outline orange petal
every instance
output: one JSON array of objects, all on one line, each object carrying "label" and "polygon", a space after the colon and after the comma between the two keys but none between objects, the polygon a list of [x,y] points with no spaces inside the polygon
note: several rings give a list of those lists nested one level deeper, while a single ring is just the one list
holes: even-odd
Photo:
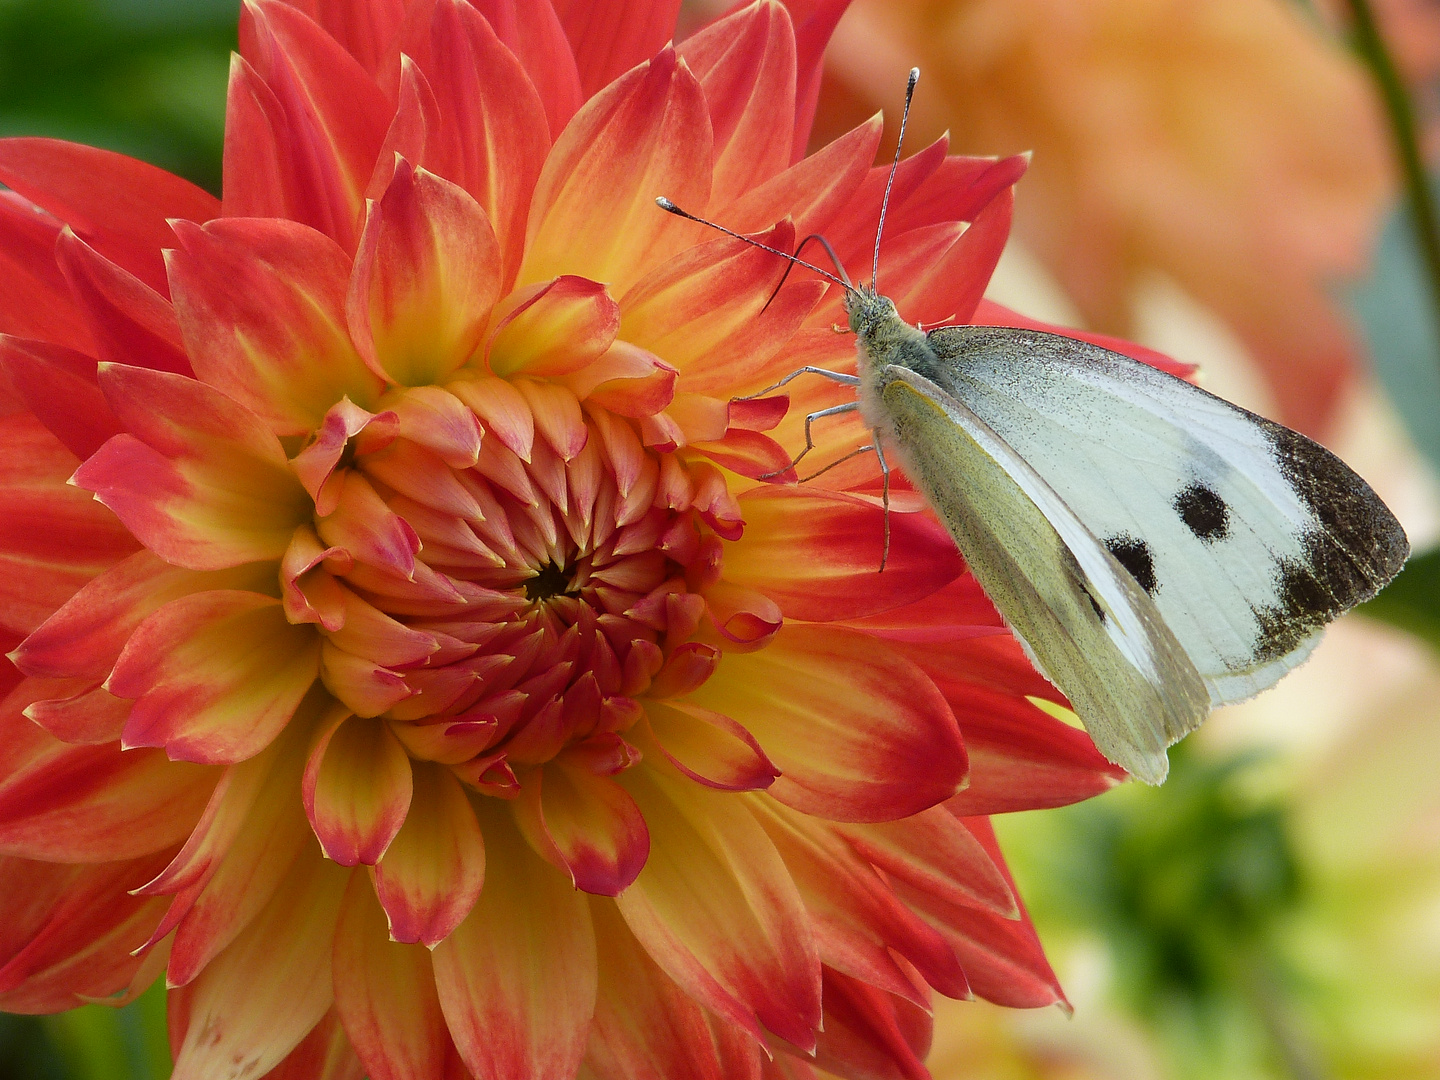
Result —
[{"label": "orange petal", "polygon": [[438,387],[410,387],[387,397],[387,404],[399,419],[399,435],[436,453],[452,468],[465,469],[475,466],[479,456],[483,430],[474,413],[452,394]]},{"label": "orange petal", "polygon": [[277,434],[304,434],[318,427],[330,407],[345,396],[365,408],[373,407],[383,382],[366,368],[350,339],[345,316],[346,291],[351,273],[351,259],[329,237],[293,221],[251,218],[226,218],[201,228],[182,223],[175,226],[180,246],[168,255],[176,310],[197,375],[264,418]]},{"label": "orange petal", "polygon": [[327,690],[357,715],[368,718],[378,716],[412,695],[413,691],[402,676],[369,659],[344,651],[327,640],[322,644],[320,675]]},{"label": "orange petal", "polygon": [[490,879],[472,913],[433,953],[440,1004],[465,1065],[478,1080],[538,1080],[575,1075],[585,1049],[589,1025],[596,1003],[596,947],[586,900],[563,875],[530,851],[507,816],[490,810],[484,820]]},{"label": "orange petal", "polygon": [[293,626],[286,620],[280,601],[259,594],[237,590],[218,590],[185,596],[166,605],[142,623],[128,642],[105,686],[116,696],[137,699],[125,728],[125,746],[163,746],[172,758],[213,763],[233,763],[257,754],[284,728],[319,673],[319,643],[309,626]]},{"label": "orange petal", "polygon": [[828,968],[824,978],[825,1024],[816,1049],[815,1061],[819,1067],[839,1074],[881,1067],[885,1075],[913,1080],[932,1080],[924,1061],[930,1050],[932,1023],[929,1001],[915,1002]]},{"label": "orange petal", "polygon": [[95,452],[107,439],[121,430],[99,389],[96,362],[93,357],[49,342],[0,335],[0,377],[6,378],[22,403],[77,457],[83,460]]},{"label": "orange petal", "polygon": [[743,494],[740,501],[746,524],[745,535],[725,551],[724,574],[729,581],[761,591],[776,601],[787,618],[825,622],[866,616],[914,602],[937,591],[964,571],[964,563],[948,534],[930,514],[890,512],[889,555],[884,574],[879,573],[885,533],[881,507],[847,494],[785,486],[764,486]]},{"label": "orange petal", "polygon": [[557,137],[584,101],[571,44],[551,5],[532,5],[523,0],[471,0],[472,4],[481,11],[504,43],[521,61],[544,103],[551,139]]},{"label": "orange petal", "polygon": [[[787,269],[785,259],[727,236],[700,244],[657,266],[621,297],[623,337],[665,358],[681,372],[681,390],[729,398],[737,387],[749,385],[796,332],[826,288],[818,281],[793,281],[769,302]],[[795,243],[794,225],[784,221],[753,237],[774,249],[789,252]]]},{"label": "orange petal", "polygon": [[487,346],[487,360],[491,371],[503,378],[520,373],[536,377],[568,375],[592,363],[610,348],[620,324],[620,309],[601,283],[566,274],[551,281],[522,288],[509,296],[497,311],[498,321]]},{"label": "orange petal", "polygon": [[559,0],[553,5],[572,47],[584,97],[592,97],[623,73],[650,57],[672,37],[680,7],[680,0],[659,0],[637,7],[615,0],[592,3],[577,0]]},{"label": "orange petal", "polygon": [[588,439],[588,428],[584,422],[578,400],[567,388],[552,383],[521,379],[514,384],[530,408],[537,431],[549,446],[565,461],[570,461],[583,449]]},{"label": "orange petal", "polygon": [[415,556],[421,547],[413,529],[389,508],[362,474],[352,468],[336,478],[340,485],[333,512],[319,520],[315,530],[327,545],[343,549],[359,563],[367,564],[407,579],[414,579],[416,565]]},{"label": "orange petal", "polygon": [[[504,28],[463,0],[437,0],[427,25],[409,36],[403,50],[414,63],[402,75],[399,112],[381,154],[380,168],[386,168],[395,152],[460,186],[474,197],[494,229],[504,269],[500,275],[505,286],[512,282],[521,260],[531,195],[550,146],[550,132],[541,98],[515,53],[500,42],[496,28]],[[519,20],[510,12],[512,30],[519,21],[533,28],[545,19],[538,10]]]},{"label": "orange petal", "polygon": [[402,826],[411,801],[412,783],[410,761],[403,748],[384,722],[351,716],[343,709],[319,732],[310,754],[302,783],[302,795],[307,815],[326,855],[343,866],[378,863]]},{"label": "orange petal", "polygon": [[780,3],[752,4],[714,22],[687,39],[677,48],[700,82],[706,98],[714,131],[715,161],[711,208],[723,207],[784,170],[790,163],[790,138],[795,119],[796,65],[794,33],[788,12]]},{"label": "orange petal", "polygon": [[644,766],[627,772],[623,781],[639,805],[652,835],[650,858],[638,878],[616,901],[627,924],[657,964],[696,1000],[760,1039],[760,1023],[805,1050],[812,1046],[820,1017],[820,968],[815,943],[797,890],[776,850],[748,810],[735,796],[708,791],[677,775]]},{"label": "orange petal", "polygon": [[839,628],[785,625],[767,647],[751,653],[727,652],[718,673],[689,697],[695,703],[734,718],[751,732],[782,773],[769,792],[786,805],[833,820],[888,820],[910,816],[953,795],[965,781],[967,759],[953,713],[931,680],[915,666],[872,637]]},{"label": "orange petal", "polygon": [[338,976],[335,980],[335,1007],[348,1035],[371,1080],[444,1080],[449,1038],[436,992],[430,952],[420,946],[389,942],[385,916],[364,873],[354,873],[347,888],[336,931],[333,963]]},{"label": "orange petal", "polygon": [[645,708],[651,731],[660,752],[678,769],[693,780],[721,790],[736,791],[769,788],[781,771],[771,762],[749,731],[729,717],[688,703],[647,701]]},{"label": "orange petal", "polygon": [[526,779],[519,799],[511,804],[519,827],[534,851],[568,874],[576,889],[598,895],[615,896],[629,886],[643,867],[649,851],[649,833],[635,801],[614,780],[555,760]]},{"label": "orange petal", "polygon": [[829,824],[781,806],[773,800],[760,798],[750,801],[756,817],[777,847],[800,890],[815,929],[822,962],[925,1007],[927,999],[910,974],[895,959],[895,952],[913,964],[928,984],[950,997],[968,997],[966,977],[946,939],[900,901],[879,872]]},{"label": "orange petal", "polygon": [[402,159],[381,199],[370,203],[349,292],[348,316],[351,333],[372,371],[406,387],[437,382],[461,366],[478,344],[501,284],[500,251],[492,229],[480,205],[460,187]]},{"label": "orange petal", "polygon": [[271,900],[250,924],[184,991],[172,992],[172,1032],[180,1028],[173,1075],[176,1080],[207,1080],[222,1075],[232,1080],[257,1080],[283,1059],[325,1014],[332,1004],[331,950],[340,904],[348,876],[345,871],[316,856],[307,854],[295,863]]},{"label": "orange petal", "polygon": [[414,767],[414,794],[404,824],[375,869],[375,890],[389,920],[392,940],[405,943],[420,942],[432,948],[447,937],[471,912],[485,880],[486,848],[465,791],[448,768],[417,762]]},{"label": "orange petal", "polygon": [[654,963],[635,939],[612,904],[598,900],[590,905],[596,928],[600,987],[585,1063],[599,1080],[758,1080],[759,1047],[748,1036],[700,1006]]},{"label": "orange petal", "polygon": [[[534,420],[524,398],[508,381],[494,377],[458,379],[445,387],[475,413],[498,442],[523,461],[530,462],[534,433]],[[485,446],[482,442],[481,453],[485,453]]]},{"label": "orange petal", "polygon": [[163,755],[150,749],[121,754],[116,744],[76,746],[61,742],[22,715],[26,706],[46,689],[42,680],[24,680],[0,705],[0,845],[0,851],[32,858],[62,861],[96,861],[132,858],[175,844],[189,831],[199,817],[219,774],[214,770],[165,760]]},{"label": "orange petal", "polygon": [[173,241],[167,221],[176,217],[204,222],[219,215],[219,205],[213,196],[189,182],[146,163],[109,151],[48,138],[13,138],[0,141],[0,182],[55,216],[99,252],[164,294],[167,287],[161,251]]},{"label": "orange petal", "polygon": [[701,87],[670,49],[627,73],[588,101],[560,137],[547,160],[532,202],[526,259],[518,280],[526,284],[572,273],[606,283],[613,295],[622,295],[645,271],[692,243],[699,227],[663,212],[653,202],[659,192],[683,207],[702,206],[708,201],[711,154],[709,123]]},{"label": "orange petal", "polygon": [[[239,32],[241,54],[265,85],[273,102],[265,125],[254,124],[245,133],[254,141],[231,140],[227,125],[224,186],[226,214],[283,217],[305,223],[332,237],[347,253],[355,250],[366,189],[392,110],[372,78],[338,42],[293,6],[274,0],[250,0],[242,7]],[[255,160],[279,162],[281,205],[274,205],[275,192],[255,189],[264,176],[247,177]]]}]

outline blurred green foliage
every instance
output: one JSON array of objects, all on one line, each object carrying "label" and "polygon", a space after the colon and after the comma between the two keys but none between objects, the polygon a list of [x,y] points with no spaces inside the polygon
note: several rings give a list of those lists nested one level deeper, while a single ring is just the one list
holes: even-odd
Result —
[{"label": "blurred green foliage", "polygon": [[165,998],[163,984],[158,982],[136,1001],[121,1009],[100,1005],[90,1005],[46,1018],[0,1014],[0,1080],[166,1080],[172,1071],[165,1024]]},{"label": "blurred green foliage", "polygon": [[229,54],[235,43],[238,0],[0,0],[0,135],[50,135],[113,149],[162,165],[218,193]]}]

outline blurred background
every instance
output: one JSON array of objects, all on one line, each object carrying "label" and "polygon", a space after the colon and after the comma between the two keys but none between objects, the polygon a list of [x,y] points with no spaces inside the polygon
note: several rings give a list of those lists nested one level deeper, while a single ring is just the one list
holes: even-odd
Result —
[{"label": "blurred background", "polygon": [[[1440,1080],[1440,617],[1440,558],[1427,557],[1440,529],[1440,260],[1429,177],[1440,167],[1440,1],[1426,0],[855,0],[833,40],[815,133],[819,145],[884,107],[894,126],[908,68],[923,68],[909,143],[912,152],[948,131],[954,153],[1036,155],[1018,190],[1015,233],[988,295],[1035,318],[1125,335],[1199,366],[1201,385],[1321,439],[1364,475],[1401,517],[1420,556],[1379,600],[1335,626],[1309,664],[1258,700],[1224,710],[1172,754],[1172,778],[1160,790],[1128,785],[1073,808],[997,819],[1014,871],[1075,1011],[1013,1012],[970,1002],[939,1002],[931,1066],[938,1080]],[[49,134],[129,152],[218,190],[228,52],[235,39],[236,0],[0,0],[0,135]],[[163,996],[156,988],[122,1011],[92,1006],[52,1018],[0,1017],[0,1080],[161,1080],[168,1075]],[[730,4],[691,0],[684,15],[692,23]]]}]

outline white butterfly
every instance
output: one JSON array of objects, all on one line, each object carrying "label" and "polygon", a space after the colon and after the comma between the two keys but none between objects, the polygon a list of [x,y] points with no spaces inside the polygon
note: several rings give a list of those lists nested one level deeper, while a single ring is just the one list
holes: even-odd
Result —
[{"label": "white butterfly", "polygon": [[[1083,341],[1028,329],[957,325],[924,332],[902,320],[887,297],[802,263],[845,288],[850,329],[857,334],[858,376],[804,369],[857,387],[859,400],[807,417],[807,427],[818,416],[859,409],[882,446],[891,447],[946,526],[977,579],[1041,671],[1064,693],[1102,754],[1144,781],[1159,784],[1169,768],[1164,749],[1200,724],[1212,707],[1253,697],[1307,658],[1328,621],[1379,591],[1402,568],[1410,549],[1401,525],[1366,483],[1334,455],[1309,439],[1136,360]],[[661,208],[700,221],[662,199]]]}]

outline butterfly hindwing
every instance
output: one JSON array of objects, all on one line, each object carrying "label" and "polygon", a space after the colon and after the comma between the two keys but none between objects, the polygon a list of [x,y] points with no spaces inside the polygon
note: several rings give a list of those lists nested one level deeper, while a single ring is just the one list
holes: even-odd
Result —
[{"label": "butterfly hindwing", "polygon": [[974,574],[1044,672],[1068,696],[1102,753],[1144,780],[1159,783],[1167,769],[1164,748],[1198,725],[1208,711],[1208,695],[1197,673],[1141,585],[1067,507],[1051,486],[964,404],[916,372],[891,365],[881,370],[876,388],[889,431],[909,475],[919,484],[955,539]]},{"label": "butterfly hindwing", "polygon": [[967,408],[1045,480],[1142,588],[1205,682],[1212,705],[1241,700],[1271,685],[1310,653],[1325,622],[1376,592],[1403,565],[1409,547],[1399,523],[1364,481],[1322,446],[1154,368],[1086,342],[1033,330],[966,326],[934,330],[925,338],[936,361],[916,369]]}]

